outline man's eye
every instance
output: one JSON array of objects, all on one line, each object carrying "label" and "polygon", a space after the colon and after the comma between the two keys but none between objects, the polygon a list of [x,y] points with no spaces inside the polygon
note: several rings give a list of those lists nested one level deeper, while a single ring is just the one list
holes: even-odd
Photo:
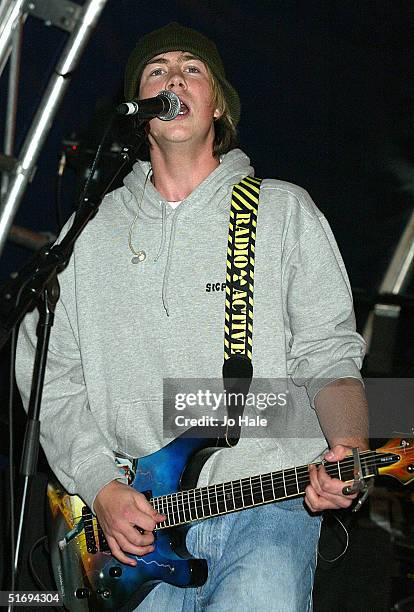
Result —
[{"label": "man's eye", "polygon": [[158,68],[151,71],[150,76],[157,76],[162,74],[162,69],[160,68]]},{"label": "man's eye", "polygon": [[194,73],[199,73],[200,71],[198,67],[194,66],[189,66],[185,69],[189,72]]}]

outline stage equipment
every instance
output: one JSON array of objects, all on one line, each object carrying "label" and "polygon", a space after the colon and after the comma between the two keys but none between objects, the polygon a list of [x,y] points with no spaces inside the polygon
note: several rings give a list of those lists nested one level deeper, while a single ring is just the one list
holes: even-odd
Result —
[{"label": "stage equipment", "polygon": [[[54,117],[82,53],[105,5],[108,0],[87,0],[82,7],[68,0],[3,0],[0,10],[0,75],[11,53],[7,116],[6,121],[5,152],[6,160],[15,167],[3,180],[1,195],[0,218],[0,256],[10,230],[12,222],[27,185],[32,175],[40,150],[49,131]],[[29,13],[43,20],[46,25],[55,25],[71,33],[44,94],[23,144],[19,155],[14,158],[13,146],[16,118],[20,50],[24,23]]]},{"label": "stage equipment", "polygon": [[[65,157],[65,170],[72,170],[76,175],[76,187],[74,208],[78,208],[80,201],[80,197],[84,189],[86,178],[90,176],[91,171],[97,148],[97,144],[90,139],[87,134],[79,135],[74,134],[69,138],[63,139],[61,147],[61,158]],[[112,133],[102,148],[101,158],[89,181],[88,194],[90,198],[95,198],[100,195],[119,165],[119,158],[122,151],[127,142],[114,139]],[[125,174],[123,173],[111,187],[114,188],[121,186]],[[131,165],[128,165],[124,173],[130,171]]]},{"label": "stage equipment", "polygon": [[18,245],[33,251],[37,251],[47,245],[51,244],[56,240],[56,236],[49,232],[36,232],[20,226],[12,225],[8,239]]},{"label": "stage equipment", "polygon": [[[363,336],[367,343],[367,371],[382,374],[388,374],[392,369],[396,336],[401,310],[401,304],[396,300],[389,300],[386,296],[400,296],[408,287],[413,276],[414,266],[414,211],[413,211],[396,247],[389,265],[380,284],[378,300],[369,315],[363,332]],[[380,300],[383,294],[384,300]]]}]

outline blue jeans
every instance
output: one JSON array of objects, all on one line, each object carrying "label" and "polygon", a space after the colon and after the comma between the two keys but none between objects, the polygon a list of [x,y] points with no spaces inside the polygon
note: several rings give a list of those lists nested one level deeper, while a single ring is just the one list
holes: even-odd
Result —
[{"label": "blue jeans", "polygon": [[312,610],[312,590],[321,518],[310,516],[304,508],[302,499],[294,499],[274,504],[270,504],[202,521],[191,527],[187,535],[187,547],[193,556],[207,559],[209,572],[208,579],[202,587],[183,589],[163,583],[157,586],[137,608],[135,612],[226,612],[244,610],[251,612],[307,612]]}]

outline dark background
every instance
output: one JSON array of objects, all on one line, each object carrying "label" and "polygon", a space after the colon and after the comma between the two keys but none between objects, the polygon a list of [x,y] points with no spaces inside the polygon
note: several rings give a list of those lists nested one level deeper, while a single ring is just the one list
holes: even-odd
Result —
[{"label": "dark background", "polygon": [[[296,183],[307,189],[330,222],[346,264],[357,301],[357,325],[362,328],[370,296],[376,291],[412,210],[414,198],[414,67],[412,48],[414,13],[412,1],[394,0],[221,0],[155,2],[147,0],[109,0],[83,55],[38,160],[37,171],[16,215],[15,223],[37,231],[58,232],[56,208],[56,175],[63,139],[78,135],[85,146],[97,145],[101,112],[122,100],[123,67],[138,37],[173,20],[202,31],[215,40],[223,57],[228,78],[238,90],[242,103],[242,117],[239,126],[240,145],[252,160],[257,176],[279,178]],[[25,24],[18,115],[16,154],[20,146],[68,35],[30,16]],[[9,242],[0,259],[0,283],[27,261],[32,253]],[[0,454],[6,454],[7,352],[0,353]],[[73,211],[80,173],[68,167],[63,176],[61,204],[66,218]],[[414,362],[412,315],[403,313],[397,351],[406,363]],[[8,70],[0,78],[0,106],[4,118]]]},{"label": "dark background", "polygon": [[[342,252],[353,287],[372,290],[377,287],[412,208],[414,189],[413,83],[414,69],[411,40],[414,23],[412,2],[396,0],[296,0],[248,2],[236,0],[194,2],[184,1],[161,2],[126,0],[109,0],[72,80],[40,157],[35,177],[28,189],[15,220],[18,224],[38,230],[56,231],[55,196],[55,176],[63,138],[92,129],[97,106],[111,105],[121,99],[123,68],[131,49],[142,34],[174,20],[201,30],[216,41],[224,59],[229,79],[238,90],[242,101],[242,117],[239,128],[240,145],[251,157],[257,175],[285,179],[305,187],[330,221]],[[67,36],[63,31],[50,27],[30,16],[25,27],[18,120],[18,147],[23,138]],[[0,280],[19,267],[29,256],[25,249],[9,244],[0,259]],[[71,212],[74,202],[75,173],[67,170],[64,176],[64,204],[66,217]],[[5,72],[0,82],[0,107],[5,109],[6,76]]]}]

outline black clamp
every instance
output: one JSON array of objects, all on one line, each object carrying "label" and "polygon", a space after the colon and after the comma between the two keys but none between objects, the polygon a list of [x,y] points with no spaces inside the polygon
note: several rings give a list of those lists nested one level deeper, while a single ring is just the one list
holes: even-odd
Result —
[{"label": "black clamp", "polygon": [[352,510],[352,512],[357,512],[361,507],[366,500],[368,496],[369,492],[368,485],[363,475],[359,452],[359,448],[355,447],[352,450],[354,462],[354,479],[352,485],[344,487],[342,491],[343,495],[350,495],[358,492],[360,496],[355,506]]}]

